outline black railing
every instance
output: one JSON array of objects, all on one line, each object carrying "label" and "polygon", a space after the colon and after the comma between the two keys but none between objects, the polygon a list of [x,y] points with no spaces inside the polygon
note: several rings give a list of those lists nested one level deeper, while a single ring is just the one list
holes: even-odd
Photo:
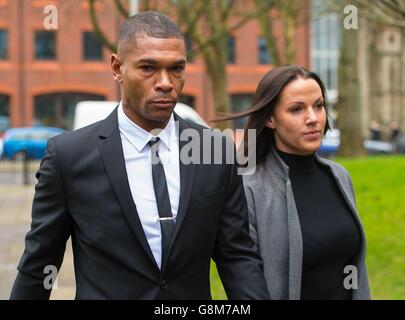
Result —
[{"label": "black railing", "polygon": [[25,152],[21,152],[12,160],[4,159],[0,159],[0,185],[15,184],[24,184],[26,185],[35,184],[36,182],[35,174],[39,167],[40,161],[36,160],[30,159]]}]

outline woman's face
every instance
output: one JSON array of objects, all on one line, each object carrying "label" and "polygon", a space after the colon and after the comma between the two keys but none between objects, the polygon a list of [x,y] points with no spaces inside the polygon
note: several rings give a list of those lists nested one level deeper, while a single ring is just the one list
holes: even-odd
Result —
[{"label": "woman's face", "polygon": [[276,147],[283,152],[300,155],[306,155],[311,154],[320,148],[321,143],[326,123],[326,111],[322,94],[321,88],[315,80],[298,78],[285,86],[281,93],[280,100],[276,106],[273,115],[267,122],[267,126],[274,129]]}]

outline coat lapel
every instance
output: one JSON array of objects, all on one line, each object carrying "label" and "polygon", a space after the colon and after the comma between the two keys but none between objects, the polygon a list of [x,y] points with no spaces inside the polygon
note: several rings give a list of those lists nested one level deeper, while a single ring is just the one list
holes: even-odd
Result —
[{"label": "coat lapel", "polygon": [[285,187],[287,214],[288,245],[288,299],[293,300],[299,300],[301,293],[302,262],[303,258],[303,243],[300,223],[292,188],[290,179],[289,178],[289,168],[284,163],[274,148],[270,151],[268,160],[265,162],[269,173],[272,177],[272,181],[280,181],[281,186]]},{"label": "coat lapel", "polygon": [[180,157],[182,148],[188,143],[190,142],[190,139],[182,141],[181,139],[181,134],[185,129],[190,128],[186,121],[185,121],[175,114],[176,126],[179,136],[179,154],[180,176],[180,194],[179,203],[174,234],[170,245],[168,254],[170,254],[171,249],[174,242],[180,230],[183,221],[188,209],[193,187],[194,179],[195,168],[195,164],[192,163],[188,164],[183,163]]},{"label": "coat lapel", "polygon": [[125,164],[120,134],[118,127],[118,122],[117,107],[104,121],[99,134],[100,139],[99,146],[106,172],[110,181],[115,195],[133,232],[143,248],[155,265],[158,268],[147,240],[140,220],[137,211],[130,189]]}]

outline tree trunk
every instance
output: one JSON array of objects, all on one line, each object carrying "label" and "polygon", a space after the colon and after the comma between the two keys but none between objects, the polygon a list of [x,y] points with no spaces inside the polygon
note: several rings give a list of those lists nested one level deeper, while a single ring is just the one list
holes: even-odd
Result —
[{"label": "tree trunk", "polygon": [[363,146],[363,140],[361,126],[361,112],[360,89],[358,63],[358,42],[362,40],[359,37],[359,31],[355,29],[342,29],[342,43],[340,60],[339,65],[338,77],[339,97],[337,105],[338,115],[337,123],[341,133],[340,138],[340,142],[339,155],[347,157],[359,156],[365,154],[365,150]]},{"label": "tree trunk", "polygon": [[[219,72],[219,70],[212,73],[214,74],[208,73],[208,74],[211,81],[212,89],[213,96],[215,109],[217,113],[217,116],[228,114],[230,111],[230,102],[229,95],[227,91],[227,79],[226,72]],[[216,124],[221,130],[232,127],[230,121],[222,121]]]},{"label": "tree trunk", "polygon": [[[224,38],[219,40],[215,46],[208,51],[211,54],[205,54],[205,60],[207,68],[207,73],[211,83],[215,109],[217,116],[225,115],[230,112],[230,101],[228,92],[227,87],[227,76],[226,67],[227,55],[226,38]],[[222,121],[217,123],[217,127],[221,130],[232,127],[230,121]]]},{"label": "tree trunk", "polygon": [[285,52],[285,59],[284,63],[287,64],[291,64],[295,63],[296,59],[295,54],[295,31],[296,27],[295,23],[296,17],[294,13],[288,12],[284,16],[284,36],[285,46],[284,44]]},{"label": "tree trunk", "polygon": [[[271,59],[271,63],[274,67],[280,65],[280,58],[276,39],[273,34],[273,26],[272,24],[273,22],[270,11],[269,13],[258,16],[258,21],[262,34],[262,35],[266,42],[267,50],[268,48],[268,53]],[[256,4],[258,7],[262,5],[261,0],[256,0]]]}]

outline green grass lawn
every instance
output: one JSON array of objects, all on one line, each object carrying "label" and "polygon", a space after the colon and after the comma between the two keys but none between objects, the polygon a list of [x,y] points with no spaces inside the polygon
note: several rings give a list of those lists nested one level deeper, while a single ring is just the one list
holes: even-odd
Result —
[{"label": "green grass lawn", "polygon": [[[372,294],[372,299],[405,299],[405,156],[381,156],[353,159],[334,159],[345,167],[351,174],[356,193],[357,204],[367,237],[367,262]],[[227,299],[213,262],[211,273],[211,286],[213,299]]]}]

